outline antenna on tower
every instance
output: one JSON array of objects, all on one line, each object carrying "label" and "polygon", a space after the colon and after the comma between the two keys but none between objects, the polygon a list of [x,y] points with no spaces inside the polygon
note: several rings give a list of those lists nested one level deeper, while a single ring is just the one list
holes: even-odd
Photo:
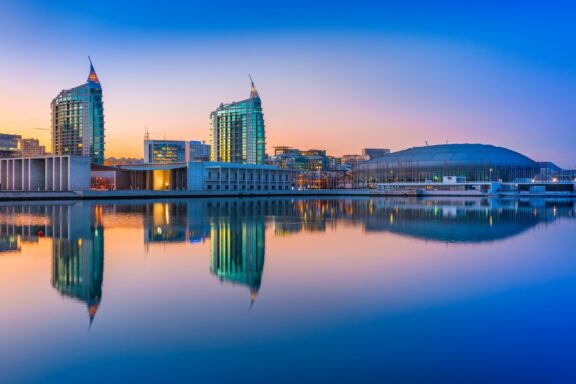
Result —
[{"label": "antenna on tower", "polygon": [[145,127],[144,141],[145,140],[149,140],[149,132],[148,128]]},{"label": "antenna on tower", "polygon": [[426,146],[428,146],[429,145],[426,139],[425,142]]}]

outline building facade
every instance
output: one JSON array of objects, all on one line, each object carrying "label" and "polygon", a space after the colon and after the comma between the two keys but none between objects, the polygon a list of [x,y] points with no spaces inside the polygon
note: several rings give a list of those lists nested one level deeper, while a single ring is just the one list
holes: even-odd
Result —
[{"label": "building facade", "polygon": [[220,162],[201,162],[197,162],[162,164],[143,164],[123,165],[116,168],[116,182],[120,185],[125,185],[121,189],[140,190],[169,191],[187,191],[230,192],[234,193],[275,192],[289,191],[297,185],[298,175],[297,171],[286,169],[281,169],[275,166],[230,163]]},{"label": "building facade", "polygon": [[264,164],[265,156],[265,128],[261,100],[253,82],[252,82],[250,97],[243,101],[220,105],[217,110],[211,113],[211,161],[218,162],[226,162],[250,164]]},{"label": "building facade", "polygon": [[46,156],[42,157],[0,159],[0,191],[84,191],[90,189],[90,158],[82,156]]},{"label": "building facade", "polygon": [[530,181],[537,175],[540,169],[537,163],[523,155],[505,148],[490,145],[474,144],[447,144],[412,148],[394,153],[359,164],[353,169],[355,185],[362,187],[377,183],[410,182],[441,182],[445,176],[462,177],[469,182],[501,181],[507,182]]},{"label": "building facade", "polygon": [[186,146],[186,161],[210,161],[210,145],[200,141],[189,141]]},{"label": "building facade", "polygon": [[186,162],[186,141],[164,140],[144,140],[144,163],[148,163],[152,164],[157,163],[163,164],[177,162]]},{"label": "building facade", "polygon": [[390,149],[378,148],[364,148],[362,151],[362,155],[366,157],[368,161],[369,160],[385,156],[386,155],[390,154]]},{"label": "building facade", "polygon": [[44,156],[46,152],[44,146],[41,146],[38,139],[28,138],[22,140],[22,156],[27,157]]},{"label": "building facade", "polygon": [[4,134],[0,134],[0,158],[12,158],[21,156],[21,147],[22,139],[20,135]]},{"label": "building facade", "polygon": [[69,155],[90,157],[93,163],[103,164],[105,147],[104,116],[101,84],[90,61],[90,72],[86,83],[74,88],[61,91],[51,104],[52,116],[52,150],[54,155]]}]

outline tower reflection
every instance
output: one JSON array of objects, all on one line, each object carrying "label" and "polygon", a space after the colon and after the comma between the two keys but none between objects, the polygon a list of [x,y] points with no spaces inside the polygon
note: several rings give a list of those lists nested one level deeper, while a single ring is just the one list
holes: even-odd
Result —
[{"label": "tower reflection", "polygon": [[52,224],[49,235],[53,238],[52,267],[52,286],[62,295],[84,302],[87,306],[90,322],[92,324],[102,298],[102,290],[104,266],[104,228],[102,224],[102,207],[98,205],[92,206],[79,204],[70,206],[54,206],[51,213]]},{"label": "tower reflection", "polygon": [[211,263],[210,269],[220,280],[249,287],[251,302],[253,303],[261,286],[265,255],[265,217],[255,206],[256,202],[215,202],[208,206],[210,221]]}]

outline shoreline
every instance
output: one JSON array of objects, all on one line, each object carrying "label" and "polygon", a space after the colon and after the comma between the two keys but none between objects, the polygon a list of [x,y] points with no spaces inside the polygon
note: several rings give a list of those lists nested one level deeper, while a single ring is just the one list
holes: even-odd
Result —
[{"label": "shoreline", "polygon": [[371,189],[343,190],[319,190],[287,191],[273,191],[244,193],[234,192],[180,191],[76,191],[61,192],[41,191],[34,192],[22,191],[0,192],[0,201],[27,201],[50,200],[96,200],[119,199],[152,199],[189,198],[224,198],[233,197],[237,198],[248,197],[289,197],[356,196],[393,197],[464,197],[487,198],[567,198],[571,199],[576,198],[576,192],[517,193],[513,192],[497,193],[464,193],[460,191],[428,191],[420,194],[410,193],[388,192]]}]

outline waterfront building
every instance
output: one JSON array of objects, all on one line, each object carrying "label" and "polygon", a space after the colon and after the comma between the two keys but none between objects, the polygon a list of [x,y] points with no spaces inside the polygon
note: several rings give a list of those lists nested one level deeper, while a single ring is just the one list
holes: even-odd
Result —
[{"label": "waterfront building", "polygon": [[355,184],[360,187],[378,183],[403,182],[441,182],[444,176],[451,176],[464,177],[468,182],[501,181],[505,182],[524,181],[530,181],[541,171],[538,164],[524,155],[505,148],[490,145],[474,144],[446,144],[412,148],[394,153],[359,164],[353,170]]},{"label": "waterfront building", "polygon": [[90,158],[77,156],[44,156],[40,157],[0,159],[0,191],[84,191],[90,189]]},{"label": "waterfront building", "polygon": [[366,159],[369,160],[377,158],[382,157],[390,153],[390,149],[378,148],[364,148],[362,151],[362,155],[368,158]]},{"label": "waterfront building", "polygon": [[144,140],[144,163],[158,163],[165,164],[163,163],[186,162],[186,141],[164,140]]},{"label": "waterfront building", "polygon": [[98,77],[90,61],[90,72],[86,83],[75,88],[63,90],[51,102],[52,118],[52,151],[54,155],[90,156],[92,163],[103,164],[104,160],[105,143],[104,120],[102,93],[102,88]]},{"label": "waterfront building", "polygon": [[210,116],[211,124],[211,162],[226,162],[250,164],[264,164],[265,156],[265,128],[261,100],[253,82],[251,82],[251,88],[250,97],[243,101],[220,105]]},{"label": "waterfront building", "polygon": [[115,179],[117,183],[129,186],[125,189],[140,190],[171,191],[217,191],[250,193],[251,192],[278,192],[291,190],[296,184],[297,172],[287,169],[281,169],[275,166],[216,162],[189,162],[185,163],[126,165],[119,166],[116,170]]},{"label": "waterfront building", "polygon": [[22,157],[27,157],[44,156],[46,152],[45,150],[45,146],[41,146],[38,139],[28,138],[24,138],[26,139],[22,139]]},{"label": "waterfront building", "polygon": [[0,134],[0,158],[12,158],[21,156],[21,145],[22,139],[20,135],[4,134]]},{"label": "waterfront building", "polygon": [[186,161],[210,161],[210,145],[205,143],[204,141],[189,141],[186,146]]}]

